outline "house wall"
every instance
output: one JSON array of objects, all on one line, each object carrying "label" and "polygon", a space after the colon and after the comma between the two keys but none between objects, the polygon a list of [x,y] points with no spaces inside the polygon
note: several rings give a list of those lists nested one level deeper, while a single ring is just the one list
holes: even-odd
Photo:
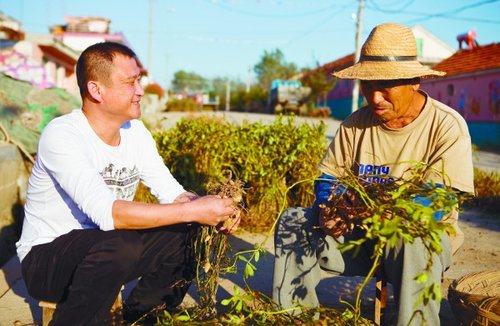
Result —
[{"label": "house wall", "polygon": [[457,110],[467,121],[474,122],[500,122],[500,70],[486,73],[473,74],[462,76],[455,76],[433,80],[422,81],[422,89],[429,93],[434,98]]},{"label": "house wall", "polygon": [[419,25],[412,28],[412,32],[414,33],[417,43],[417,47],[418,51],[419,61],[423,63],[436,63],[441,61],[446,58],[450,57],[456,50],[450,46]]},{"label": "house wall", "polygon": [[[2,51],[0,51],[0,72],[10,76],[16,79],[27,81],[32,84],[42,88],[54,87],[54,81],[53,76],[49,76],[45,66],[44,66],[40,60],[37,60],[37,51],[31,52],[27,55],[15,48]],[[32,55],[34,56],[27,56]]]},{"label": "house wall", "polygon": [[60,87],[75,95],[79,94],[74,68],[67,63],[53,56],[49,56],[45,55],[38,45],[29,41],[20,41],[12,48],[0,50],[0,72],[20,80],[25,80],[38,87],[43,88]]},{"label": "house wall", "polygon": [[[421,87],[424,90],[432,97],[458,111],[465,119],[468,125],[473,144],[482,147],[500,148],[500,71],[492,71],[494,72],[452,78],[427,80],[423,80]],[[338,80],[336,86],[327,96],[327,104],[331,110],[331,116],[336,119],[343,120],[351,113],[352,101],[352,80]],[[364,98],[360,93],[359,102],[359,108],[364,104]]]},{"label": "house wall", "polygon": [[331,116],[336,119],[343,120],[351,113],[352,107],[352,95],[353,81],[345,79],[339,79],[336,83],[332,91],[328,93],[326,100],[326,104],[330,107]]},{"label": "house wall", "polygon": [[430,96],[451,107],[458,111],[465,119],[469,127],[473,144],[480,146],[487,146],[500,147],[500,70],[494,70],[492,71],[456,76],[432,80],[422,81],[421,88],[427,92]]}]

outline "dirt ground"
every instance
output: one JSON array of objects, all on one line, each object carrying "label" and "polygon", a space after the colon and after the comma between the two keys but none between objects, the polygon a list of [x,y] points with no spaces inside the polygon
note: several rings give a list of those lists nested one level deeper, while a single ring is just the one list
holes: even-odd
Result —
[{"label": "dirt ground", "polygon": [[[463,245],[453,257],[453,263],[449,270],[445,272],[444,277],[445,277],[442,288],[444,294],[444,298],[447,298],[449,284],[454,280],[464,276],[470,273],[475,273],[485,271],[496,271],[500,270],[500,211],[493,215],[488,215],[475,211],[465,211],[460,216],[459,224],[465,235],[465,240]],[[443,300],[441,311],[441,320],[443,325],[458,325],[458,324],[447,300]]]}]

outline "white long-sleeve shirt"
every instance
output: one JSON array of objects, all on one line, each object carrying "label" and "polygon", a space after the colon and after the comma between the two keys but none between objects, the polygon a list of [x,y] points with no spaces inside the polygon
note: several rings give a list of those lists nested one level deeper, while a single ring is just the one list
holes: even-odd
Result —
[{"label": "white long-sleeve shirt", "polygon": [[22,233],[20,239],[16,244],[18,256],[22,260],[33,246],[53,241],[54,239],[75,229],[93,229],[110,230],[114,229],[112,214],[113,201],[119,199],[132,201],[140,179],[151,189],[152,194],[162,203],[169,203],[186,190],[173,177],[158,153],[154,140],[149,132],[139,120],[132,120],[124,124],[120,130],[121,140],[118,146],[107,145],[98,137],[89,124],[82,110],[78,109],[68,114],[53,120],[47,125],[39,140],[37,158],[29,180]]}]

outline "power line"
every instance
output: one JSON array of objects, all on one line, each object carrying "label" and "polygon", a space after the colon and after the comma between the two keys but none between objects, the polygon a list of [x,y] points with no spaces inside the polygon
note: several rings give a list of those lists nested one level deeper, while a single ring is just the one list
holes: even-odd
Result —
[{"label": "power line", "polygon": [[228,11],[242,15],[257,17],[264,18],[264,17],[269,18],[283,18],[298,17],[302,17],[306,16],[313,15],[327,11],[329,11],[334,8],[339,6],[335,4],[322,8],[309,11],[303,11],[299,13],[281,14],[271,14],[257,13],[249,11],[239,9],[220,3],[215,3],[209,0],[206,0],[211,4]]},{"label": "power line", "polygon": [[[374,6],[372,7],[378,11],[388,13],[400,13],[410,6],[415,0],[410,0],[405,4],[404,4],[398,9],[394,9],[388,10],[390,9],[384,9],[379,6],[375,1],[376,0],[371,0],[370,3]],[[394,6],[390,4],[389,5],[387,4],[384,6],[389,7]],[[397,2],[399,3],[400,1],[398,0]]]},{"label": "power line", "polygon": [[500,21],[494,20],[489,20],[477,18],[461,17],[457,17],[453,15],[455,15],[469,9],[496,2],[500,0],[485,0],[450,10],[432,14],[420,12],[410,11],[404,11],[411,3],[412,5],[413,0],[406,4],[400,9],[385,9],[380,7],[374,0],[370,0],[371,5],[366,7],[369,9],[389,14],[404,14],[421,16],[421,18],[416,18],[406,22],[410,24],[436,18],[440,18],[457,20],[470,21],[495,24],[500,24]]},{"label": "power line", "polygon": [[409,22],[414,22],[423,21],[438,17],[446,18],[450,18],[450,15],[457,14],[465,10],[481,6],[487,4],[491,3],[498,2],[498,0],[486,0],[484,1],[478,2],[474,4],[467,5],[453,10],[429,15],[426,17],[421,19],[417,19]]},{"label": "power line", "polygon": [[344,6],[338,11],[334,12],[334,13],[327,16],[327,17],[311,28],[307,30],[303,33],[288,41],[287,45],[289,45],[297,41],[314,32],[319,28],[324,25],[350,6]]}]

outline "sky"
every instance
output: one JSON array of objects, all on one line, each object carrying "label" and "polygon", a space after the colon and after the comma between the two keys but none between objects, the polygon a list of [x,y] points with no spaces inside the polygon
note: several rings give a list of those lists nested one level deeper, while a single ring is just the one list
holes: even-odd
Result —
[{"label": "sky", "polygon": [[[168,87],[175,72],[181,70],[197,73],[207,79],[225,77],[243,82],[255,82],[255,74],[253,68],[265,53],[280,49],[283,53],[286,62],[296,64],[298,68],[322,65],[354,52],[355,48],[356,20],[360,0],[122,0],[0,0],[0,11],[21,22],[26,33],[49,33],[49,26],[65,24],[64,16],[95,16],[109,18],[111,32],[122,32],[149,72],[152,79],[164,87]],[[420,25],[452,47],[458,49],[457,35],[475,29],[478,43],[482,45],[500,42],[500,0],[364,0],[362,19],[362,41],[366,39],[373,27],[384,22],[400,23],[409,27]]]}]

